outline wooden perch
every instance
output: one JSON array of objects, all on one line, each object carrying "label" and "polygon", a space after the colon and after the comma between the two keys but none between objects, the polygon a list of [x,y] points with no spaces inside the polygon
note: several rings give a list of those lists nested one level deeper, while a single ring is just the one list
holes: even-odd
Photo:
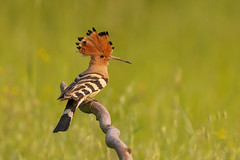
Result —
[{"label": "wooden perch", "polygon": [[[101,103],[96,100],[92,100],[94,101],[86,101],[82,103],[79,107],[80,110],[85,113],[91,114],[91,113],[95,115],[97,120],[99,121],[100,127],[102,130],[106,135],[106,136],[105,140],[108,147],[111,148],[115,149],[120,160],[131,160],[133,159],[131,154],[132,150],[126,146],[126,144],[122,141],[119,139],[120,131],[115,127],[111,124],[111,119],[110,115],[108,111]],[[62,92],[67,86],[67,83],[65,82],[61,82],[60,87]]]}]

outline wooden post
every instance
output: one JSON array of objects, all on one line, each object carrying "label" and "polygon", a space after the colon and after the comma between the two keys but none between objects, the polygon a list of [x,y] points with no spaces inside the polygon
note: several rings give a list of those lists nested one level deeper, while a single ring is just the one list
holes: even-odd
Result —
[{"label": "wooden post", "polygon": [[[102,130],[106,135],[105,141],[107,146],[110,148],[116,149],[115,150],[120,160],[133,160],[131,153],[133,151],[128,147],[127,147],[125,143],[119,138],[120,132],[118,129],[111,124],[111,119],[110,115],[108,111],[99,101],[95,100],[91,101],[84,101],[79,107],[79,108],[82,112],[90,114],[94,114],[96,116],[96,120],[98,120],[100,125],[100,127]],[[60,87],[61,91],[62,91],[67,87],[67,83],[65,82],[61,82]]]}]

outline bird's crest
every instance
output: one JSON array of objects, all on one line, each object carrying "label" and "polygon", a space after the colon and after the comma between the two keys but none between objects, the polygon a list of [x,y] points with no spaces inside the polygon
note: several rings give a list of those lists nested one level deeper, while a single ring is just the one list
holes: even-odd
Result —
[{"label": "bird's crest", "polygon": [[99,56],[103,55],[105,57],[109,57],[112,52],[114,48],[111,41],[109,41],[109,35],[107,31],[98,33],[94,28],[91,29],[94,31],[88,30],[87,35],[86,37],[79,37],[78,40],[81,41],[76,43],[77,47],[78,48],[80,53],[86,56],[95,56],[99,55]]}]

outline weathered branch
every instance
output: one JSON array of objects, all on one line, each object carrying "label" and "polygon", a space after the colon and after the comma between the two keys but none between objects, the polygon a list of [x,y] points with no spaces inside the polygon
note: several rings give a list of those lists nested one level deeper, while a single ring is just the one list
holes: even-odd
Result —
[{"label": "weathered branch", "polygon": [[[101,103],[96,100],[92,100],[94,101],[86,101],[82,103],[79,107],[79,108],[82,112],[90,114],[91,113],[95,115],[97,120],[99,121],[100,127],[102,130],[106,135],[106,136],[105,140],[108,147],[111,148],[115,149],[120,160],[131,160],[133,159],[131,154],[132,150],[126,146],[126,144],[122,141],[119,139],[120,131],[115,127],[111,124],[111,119],[110,115],[108,111]],[[60,87],[61,91],[63,91],[67,86],[66,82],[61,82]]]}]

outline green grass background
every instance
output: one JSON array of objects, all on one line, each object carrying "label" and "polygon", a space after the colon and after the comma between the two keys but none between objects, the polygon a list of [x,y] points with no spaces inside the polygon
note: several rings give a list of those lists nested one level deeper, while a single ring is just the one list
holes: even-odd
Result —
[{"label": "green grass background", "polygon": [[115,151],[106,147],[105,138],[94,116],[77,111],[70,128],[67,132],[54,134],[52,132],[60,117],[65,106],[65,102],[60,102],[56,100],[60,93],[59,87],[60,81],[72,82],[76,76],[87,68],[89,59],[76,53],[75,43],[78,36],[82,36],[93,26],[99,31],[108,30],[115,48],[113,55],[129,60],[134,64],[130,65],[116,61],[111,61],[109,67],[110,83],[96,98],[106,106],[112,117],[112,122],[121,132],[120,138],[131,148],[134,159],[141,160],[233,160],[240,159],[240,41],[240,0],[198,0],[194,1],[188,0],[131,0],[114,1],[92,0],[47,1],[41,0],[13,0],[0,2],[0,121],[0,160],[16,159],[25,160],[31,159],[68,160],[80,159],[84,160],[101,159],[111,160],[117,158]]}]

